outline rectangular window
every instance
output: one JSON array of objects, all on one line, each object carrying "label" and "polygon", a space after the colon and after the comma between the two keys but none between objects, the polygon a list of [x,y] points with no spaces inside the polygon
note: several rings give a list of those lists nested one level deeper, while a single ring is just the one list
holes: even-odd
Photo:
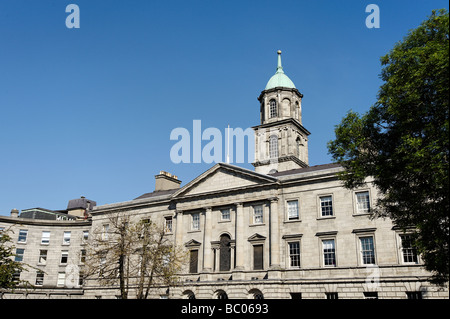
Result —
[{"label": "rectangular window", "polygon": [[408,300],[409,299],[422,299],[422,292],[420,291],[415,291],[413,292],[406,292]]},{"label": "rectangular window", "polygon": [[44,277],[44,272],[40,271],[37,271],[36,276],[35,285],[37,286],[41,286],[43,285]]},{"label": "rectangular window", "polygon": [[62,264],[67,264],[68,260],[68,252],[67,250],[63,250],[61,253],[61,257],[60,262]]},{"label": "rectangular window", "polygon": [[264,268],[263,265],[263,245],[255,245],[253,246],[254,258],[254,265],[253,269],[256,270],[261,270]]},{"label": "rectangular window", "polygon": [[59,274],[58,272],[57,282],[57,286],[61,287],[65,285],[65,272],[60,272]]},{"label": "rectangular window", "polygon": [[418,263],[417,252],[416,248],[414,247],[413,246],[413,240],[411,235],[401,235],[401,243],[402,247],[403,259],[404,263]]},{"label": "rectangular window", "polygon": [[17,262],[21,262],[23,261],[24,253],[25,249],[21,248],[17,248],[16,250],[15,257],[15,261]]},{"label": "rectangular window", "polygon": [[103,227],[102,236],[102,240],[108,240],[109,236],[109,224],[104,224]]},{"label": "rectangular window", "polygon": [[86,250],[84,249],[83,248],[80,252],[80,263],[84,264],[86,260]]},{"label": "rectangular window", "polygon": [[231,220],[230,209],[222,209],[221,212],[221,220],[224,221],[229,221]]},{"label": "rectangular window", "polygon": [[290,268],[299,268],[300,266],[300,243],[298,242],[290,242],[289,245]]},{"label": "rectangular window", "polygon": [[369,213],[370,211],[370,199],[368,190],[363,192],[360,192],[356,193],[357,205],[357,213],[360,214]]},{"label": "rectangular window", "polygon": [[333,216],[333,209],[332,200],[332,196],[321,196],[320,199],[321,212],[321,216],[324,217]]},{"label": "rectangular window", "polygon": [[83,240],[86,241],[89,239],[89,231],[83,231]]},{"label": "rectangular window", "polygon": [[173,227],[172,216],[167,216],[164,218],[165,228],[165,233],[172,233],[173,229]]},{"label": "rectangular window", "polygon": [[46,245],[48,245],[50,240],[50,231],[42,231],[41,240],[41,244]]},{"label": "rectangular window", "polygon": [[189,271],[191,273],[197,273],[198,271],[198,250],[190,250],[190,254]]},{"label": "rectangular window", "polygon": [[65,231],[63,235],[63,245],[69,245],[70,243],[71,236],[71,232],[69,231]]},{"label": "rectangular window", "polygon": [[297,200],[287,201],[288,215],[288,219],[291,220],[298,220],[299,218],[298,202]]},{"label": "rectangular window", "polygon": [[198,213],[194,213],[196,214],[192,214],[192,230],[200,230],[200,214]]},{"label": "rectangular window", "polygon": [[18,243],[26,243],[27,239],[28,230],[20,229],[18,239]]},{"label": "rectangular window", "polygon": [[371,236],[369,237],[361,237],[360,240],[361,247],[362,263],[365,264],[375,264],[375,253],[374,248],[373,237]]},{"label": "rectangular window", "polygon": [[336,292],[328,292],[330,293],[326,293],[326,299],[338,299],[338,293]]},{"label": "rectangular window", "polygon": [[335,244],[335,243],[334,239],[330,239],[328,240],[323,240],[322,242],[323,250],[323,254],[324,266],[336,266]]},{"label": "rectangular window", "polygon": [[253,207],[254,211],[254,221],[253,219],[254,224],[262,224],[263,222],[263,207],[262,205],[258,205]]},{"label": "rectangular window", "polygon": [[44,265],[46,264],[47,260],[47,252],[49,251],[45,250],[40,250],[39,259],[38,263]]}]

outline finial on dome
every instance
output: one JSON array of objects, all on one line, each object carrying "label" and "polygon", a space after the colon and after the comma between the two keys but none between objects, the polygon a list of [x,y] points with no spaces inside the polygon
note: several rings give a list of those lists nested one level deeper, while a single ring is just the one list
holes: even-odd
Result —
[{"label": "finial on dome", "polygon": [[281,62],[281,50],[279,50],[277,51],[278,55],[278,58],[277,73],[284,73],[283,70]]}]

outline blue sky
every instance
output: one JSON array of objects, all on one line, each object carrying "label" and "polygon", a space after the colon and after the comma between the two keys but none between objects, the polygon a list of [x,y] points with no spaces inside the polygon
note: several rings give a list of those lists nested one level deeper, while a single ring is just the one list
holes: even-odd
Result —
[{"label": "blue sky", "polygon": [[[310,166],[332,162],[325,144],[334,137],[334,127],[350,109],[363,113],[374,103],[381,83],[379,58],[385,54],[413,28],[417,27],[435,9],[448,8],[448,1],[359,1],[355,0],[341,1],[158,1],[42,0],[38,1],[2,0],[0,4],[0,215],[8,215],[13,207],[20,210],[35,207],[65,210],[68,200],[84,196],[103,204],[130,200],[154,189],[154,176],[162,169],[177,175],[186,184],[214,164],[173,164],[170,159],[170,149],[176,143],[169,138],[173,128],[182,127],[192,131],[193,119],[202,120],[202,128],[215,127],[223,131],[228,126],[246,128],[259,124],[259,104],[257,98],[276,69],[277,49],[282,50],[283,69],[303,95],[303,124],[311,133],[309,141],[309,156]],[[65,8],[72,2],[80,7],[80,29],[68,29],[65,24],[66,16]],[[367,29],[365,7],[371,3],[380,6],[380,29]],[[252,170],[252,164],[238,164]]]}]

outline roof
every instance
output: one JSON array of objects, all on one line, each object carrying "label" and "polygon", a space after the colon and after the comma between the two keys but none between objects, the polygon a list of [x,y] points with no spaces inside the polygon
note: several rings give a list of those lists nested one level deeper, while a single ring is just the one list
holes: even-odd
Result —
[{"label": "roof", "polygon": [[284,73],[281,62],[281,51],[279,50],[277,51],[278,55],[278,61],[276,73],[270,78],[265,88],[265,90],[266,90],[278,87],[292,88],[296,88],[294,84],[288,76]]},{"label": "roof", "polygon": [[178,188],[175,189],[165,190],[149,192],[150,193],[146,193],[136,198],[135,199],[135,200],[138,199],[148,198],[160,196],[166,195],[170,195],[180,189]]},{"label": "roof", "polygon": [[85,197],[81,197],[81,198],[69,200],[67,208],[67,210],[78,209],[92,209],[95,205],[96,207],[96,202],[92,200],[86,199]]},{"label": "roof", "polygon": [[330,163],[328,164],[324,164],[312,166],[290,170],[273,173],[268,175],[276,177],[283,176],[299,174],[304,173],[317,171],[329,169],[333,168],[337,168],[341,167],[341,165],[337,163]]}]

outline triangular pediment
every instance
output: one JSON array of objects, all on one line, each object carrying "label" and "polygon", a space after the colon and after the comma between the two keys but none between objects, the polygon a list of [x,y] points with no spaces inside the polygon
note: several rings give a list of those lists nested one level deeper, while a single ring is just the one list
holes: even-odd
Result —
[{"label": "triangular pediment", "polygon": [[277,181],[276,177],[269,176],[228,164],[219,163],[190,182],[175,193],[174,193],[173,198],[181,196],[187,196],[199,194],[211,193],[257,185],[261,185],[269,183],[273,183]]},{"label": "triangular pediment", "polygon": [[186,248],[187,247],[196,247],[201,245],[201,243],[193,239],[191,239],[191,240],[187,242],[184,244]]},{"label": "triangular pediment", "polygon": [[267,238],[266,237],[260,234],[256,233],[254,234],[248,238],[248,241],[263,241]]}]

